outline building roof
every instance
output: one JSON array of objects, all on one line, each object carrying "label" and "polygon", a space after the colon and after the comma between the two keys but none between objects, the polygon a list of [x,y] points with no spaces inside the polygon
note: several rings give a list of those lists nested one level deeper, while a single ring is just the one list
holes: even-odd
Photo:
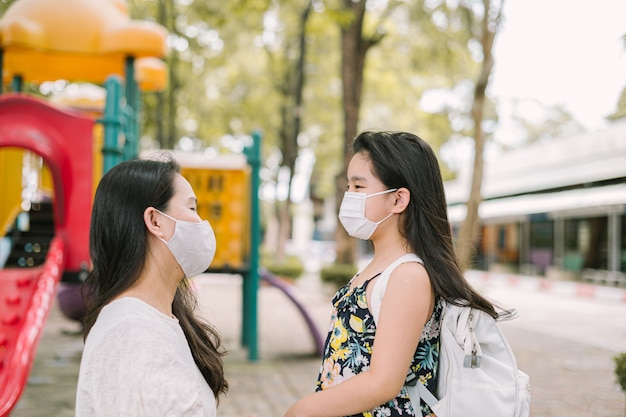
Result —
[{"label": "building roof", "polygon": [[[523,195],[483,201],[479,207],[479,216],[486,223],[499,223],[522,220],[537,215],[544,215],[549,218],[602,216],[612,212],[617,213],[624,213],[626,206],[626,183],[614,185],[549,193]],[[449,222],[456,223],[463,221],[466,215],[466,207],[464,203],[448,207]]]},{"label": "building roof", "polygon": [[[486,222],[518,219],[536,214],[545,214],[552,217],[603,214],[610,212],[624,212],[626,205],[626,121],[619,121],[600,131],[583,133],[539,143],[509,152],[494,160],[486,161],[482,190],[483,201],[479,209],[479,216]],[[450,222],[459,222],[465,218],[466,210],[465,203],[469,196],[471,173],[467,172],[457,179],[445,183]]]},{"label": "building roof", "polygon": [[[584,133],[534,144],[502,154],[497,159],[486,161],[482,190],[483,199],[489,199],[586,185],[599,182],[626,178],[626,121],[620,121],[613,124],[604,130]],[[470,187],[471,175],[469,170],[460,174],[457,179],[445,183],[448,204],[463,203],[468,199]]]}]

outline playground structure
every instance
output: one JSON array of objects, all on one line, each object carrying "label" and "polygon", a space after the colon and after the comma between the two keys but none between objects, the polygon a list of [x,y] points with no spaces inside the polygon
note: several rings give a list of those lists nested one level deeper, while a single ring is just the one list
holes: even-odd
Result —
[{"label": "playground structure", "polygon": [[[0,416],[8,415],[20,397],[30,371],[41,333],[59,285],[77,288],[90,267],[88,248],[89,223],[93,195],[101,174],[120,161],[137,157],[137,140],[139,136],[139,102],[141,91],[163,88],[167,70],[160,58],[166,54],[166,29],[154,23],[130,20],[122,0],[18,0],[0,18],[0,168],[0,223],[3,227],[0,266]],[[104,87],[106,103],[102,112],[85,109],[22,93],[25,83],[38,84],[57,81],[90,83]],[[4,91],[9,84],[11,92]]]},{"label": "playground structure", "polygon": [[[7,416],[16,404],[25,386],[50,308],[56,296],[62,313],[70,319],[81,320],[85,310],[79,290],[89,270],[89,224],[93,196],[102,174],[119,162],[140,157],[138,144],[141,93],[163,89],[166,82],[166,66],[161,59],[166,53],[166,30],[156,23],[130,20],[123,0],[17,0],[0,19],[0,219],[2,233],[0,237],[0,417]],[[257,295],[259,280],[260,215],[258,198],[261,136],[255,132],[252,145],[241,155],[210,162],[198,155],[174,154],[181,165],[181,174],[189,180],[197,194],[199,214],[210,222],[215,230],[218,244],[215,258],[208,271],[243,274],[242,344],[247,347],[250,360],[257,360]],[[319,334],[307,313],[283,282],[264,271],[261,278],[278,288],[294,302],[305,319],[314,339],[318,354],[322,348]],[[61,95],[45,98],[23,93],[25,84],[40,85],[61,80],[68,85]]]}]

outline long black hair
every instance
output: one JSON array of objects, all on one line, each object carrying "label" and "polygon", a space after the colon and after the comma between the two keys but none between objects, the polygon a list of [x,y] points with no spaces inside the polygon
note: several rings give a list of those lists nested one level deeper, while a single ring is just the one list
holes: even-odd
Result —
[{"label": "long black hair", "polygon": [[[165,156],[159,160],[131,160],[116,165],[103,176],[96,191],[92,212],[90,230],[90,254],[93,267],[83,286],[83,297],[87,305],[87,312],[84,319],[85,340],[102,308],[135,283],[144,267],[147,249],[147,230],[144,223],[145,208],[152,207],[166,212],[168,203],[174,194],[174,179],[180,168],[172,158]],[[222,347],[219,333],[212,325],[196,316],[197,302],[191,289],[188,278],[184,278],[177,288],[172,306],[173,313],[179,321],[190,347],[195,362],[217,398],[229,388],[224,375],[222,357],[225,353]]]},{"label": "long black hair", "polygon": [[466,305],[483,310],[495,318],[497,313],[492,303],[475,291],[464,277],[459,267],[454,251],[450,225],[448,219],[444,187],[437,158],[429,144],[414,134],[403,132],[377,132],[367,131],[358,135],[353,144],[353,152],[361,154],[370,160],[374,174],[388,189],[405,187],[410,191],[410,202],[400,219],[400,230],[413,252],[423,259],[436,295],[453,304]]}]

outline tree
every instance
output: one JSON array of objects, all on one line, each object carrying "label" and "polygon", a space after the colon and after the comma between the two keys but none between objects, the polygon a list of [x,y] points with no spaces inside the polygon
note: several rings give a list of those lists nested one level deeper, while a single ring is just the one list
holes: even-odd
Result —
[{"label": "tree", "polygon": [[[474,87],[474,97],[471,110],[471,114],[473,123],[475,151],[470,194],[467,203],[467,215],[460,228],[456,243],[456,250],[460,268],[464,270],[471,266],[475,248],[475,242],[479,239],[480,228],[480,220],[478,214],[478,209],[482,200],[481,191],[484,167],[483,153],[485,145],[485,133],[483,129],[483,119],[487,87],[494,63],[494,59],[492,51],[495,38],[501,24],[504,0],[482,0],[482,8],[475,2],[470,2],[463,5],[467,13],[469,26],[476,39],[480,42],[483,59],[480,73]],[[480,10],[480,14],[475,17],[474,10]]]},{"label": "tree", "polygon": [[149,2],[128,0],[132,17],[138,19],[153,19],[163,24],[169,31],[168,41],[169,51],[166,61],[168,65],[168,85],[162,93],[144,95],[144,133],[165,148],[177,147],[182,136],[192,139],[195,144],[194,150],[202,150],[208,146],[222,148],[221,138],[247,134],[256,127],[267,133],[269,138],[275,137],[270,126],[278,124],[272,116],[274,95],[268,93],[269,84],[266,77],[263,50],[255,41],[263,32],[263,17],[270,4],[270,0],[245,0],[225,3],[217,0],[187,1],[162,0]]},{"label": "tree", "polygon": [[616,120],[626,118],[626,88],[623,88],[617,103],[615,112],[607,117],[610,120]]},{"label": "tree", "polygon": [[[617,379],[618,384],[624,393],[626,394],[626,353],[622,353],[617,355],[613,358],[615,363],[615,372]],[[626,416],[626,411],[625,414]]]},{"label": "tree", "polygon": [[4,13],[16,0],[0,0],[0,15],[1,17]]},{"label": "tree", "polygon": [[[298,33],[292,37],[286,34],[283,40],[284,46],[278,51],[274,51],[266,44],[266,48],[270,57],[270,68],[274,85],[280,96],[280,115],[281,123],[278,129],[280,149],[282,154],[281,168],[288,172],[286,196],[284,201],[275,200],[276,213],[279,225],[276,252],[276,261],[280,262],[284,260],[286,243],[291,233],[291,193],[297,158],[299,153],[298,138],[302,128],[303,98],[305,83],[305,67],[307,44],[307,24],[312,8],[312,1],[308,0],[299,13],[299,19],[295,27]],[[285,2],[283,9],[287,7],[287,2]]]},{"label": "tree", "polygon": [[[343,137],[343,165],[341,171],[336,178],[336,201],[340,203],[347,184],[346,179],[347,167],[352,156],[351,143],[356,136],[360,110],[364,71],[367,52],[382,40],[384,33],[376,31],[369,35],[363,32],[363,27],[366,9],[366,1],[343,0],[343,7],[342,11],[346,21],[340,21],[341,41],[341,77],[342,81],[344,130]],[[350,238],[343,228],[337,228],[336,237],[337,263],[342,264],[355,264],[355,240]]]},{"label": "tree", "polygon": [[[351,155],[350,145],[356,135],[363,104],[368,112],[367,128],[404,129],[416,132],[429,139],[435,150],[451,135],[451,125],[456,109],[446,108],[433,114],[420,112],[420,99],[426,90],[451,88],[464,82],[473,67],[467,48],[467,31],[458,23],[463,17],[454,3],[442,1],[427,2],[417,1],[408,3],[391,1],[381,6],[361,1],[343,0],[341,9],[335,12],[335,19],[339,23],[341,34],[343,121],[344,126],[341,170],[336,178],[336,196],[339,203],[346,188],[346,171]],[[348,237],[342,228],[338,228],[335,235],[337,247],[337,263],[354,263],[355,240]],[[363,95],[365,80],[367,80],[368,93]],[[407,115],[402,120],[396,115]],[[393,117],[380,117],[390,113]],[[370,62],[373,53],[377,57]]]},{"label": "tree", "polygon": [[[610,120],[615,120],[619,119],[626,118],[626,87],[624,87],[621,93],[617,103],[615,112],[607,117]],[[626,48],[626,34],[621,37]]]},{"label": "tree", "polygon": [[505,150],[510,150],[536,142],[556,139],[573,135],[584,131],[584,127],[561,105],[546,105],[534,99],[511,99],[504,102],[498,101],[498,115],[508,115],[506,124],[499,123],[499,127],[502,127],[503,135],[494,134],[493,141]]}]

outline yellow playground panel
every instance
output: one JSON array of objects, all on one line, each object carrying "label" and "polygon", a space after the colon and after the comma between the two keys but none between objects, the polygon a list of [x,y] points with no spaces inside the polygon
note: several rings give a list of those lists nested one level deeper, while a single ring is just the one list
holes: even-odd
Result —
[{"label": "yellow playground panel", "polygon": [[2,191],[2,197],[0,200],[0,225],[2,234],[1,236],[5,234],[8,227],[19,210],[21,201],[22,181],[22,162],[25,150],[17,148],[0,148],[0,188]]},{"label": "yellow playground panel", "polygon": [[201,154],[197,154],[181,152],[173,152],[174,157],[181,166],[181,173],[189,182],[193,188],[198,200],[197,210],[201,218],[208,220],[215,232],[217,243],[216,255],[208,270],[221,271],[239,271],[247,269],[249,260],[250,214],[250,169],[244,155],[221,155],[209,158]]}]

